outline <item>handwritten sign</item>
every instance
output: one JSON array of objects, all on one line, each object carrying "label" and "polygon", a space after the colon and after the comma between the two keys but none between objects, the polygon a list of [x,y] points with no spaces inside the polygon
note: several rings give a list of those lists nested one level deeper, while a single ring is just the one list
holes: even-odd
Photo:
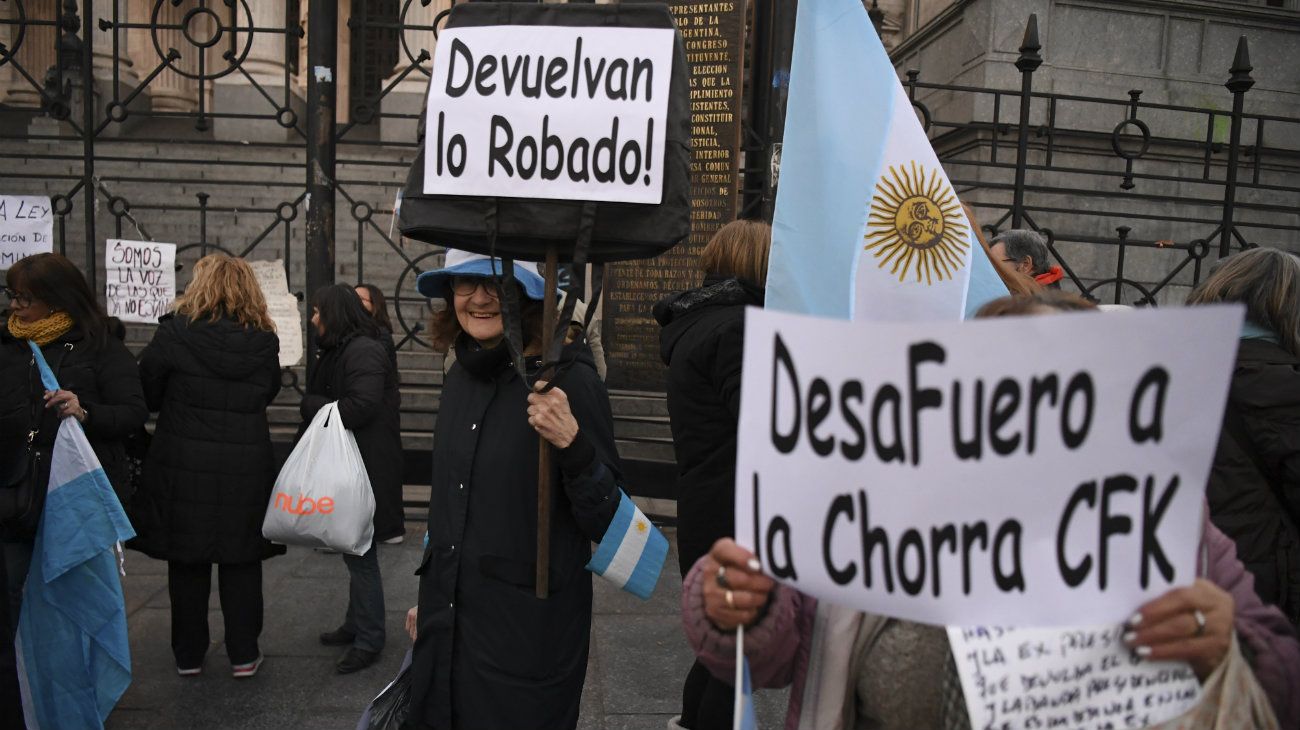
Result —
[{"label": "handwritten sign", "polygon": [[1086,313],[979,321],[895,324],[837,321],[751,309],[747,314],[737,470],[735,535],[759,556],[766,573],[808,594],[859,610],[939,625],[1066,626],[1123,620],[1141,603],[1194,580],[1204,492],[1242,318],[1241,308],[1225,306],[1109,314]]},{"label": "handwritten sign", "polygon": [[22,258],[39,253],[53,252],[53,220],[51,200],[44,196],[10,196],[0,195],[0,269],[7,269]]},{"label": "handwritten sign", "polygon": [[1061,631],[1048,629],[948,628],[948,635],[967,702],[972,728],[997,728],[1001,730],[1033,730],[1040,728],[1113,730],[1145,728],[1179,716],[1200,701],[1200,683],[1186,663],[1138,661],[1120,640],[1124,629],[1118,625]]},{"label": "handwritten sign", "polygon": [[283,261],[248,261],[260,286],[267,304],[269,314],[275,325],[280,344],[280,366],[287,367],[297,365],[303,358],[304,350],[301,314],[298,301],[289,291]]},{"label": "handwritten sign", "polygon": [[675,30],[669,29],[500,25],[444,29],[434,52],[433,75],[427,102],[424,193],[433,194],[585,200],[659,204],[661,200],[667,106]]},{"label": "handwritten sign", "polygon": [[159,317],[166,314],[176,295],[175,258],[176,244],[108,239],[105,250],[106,277],[105,292],[108,314],[125,322],[156,324]]}]

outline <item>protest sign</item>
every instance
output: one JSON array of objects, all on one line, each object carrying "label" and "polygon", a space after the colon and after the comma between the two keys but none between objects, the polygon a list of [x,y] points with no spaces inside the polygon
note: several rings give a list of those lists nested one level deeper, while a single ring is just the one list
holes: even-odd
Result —
[{"label": "protest sign", "polygon": [[108,239],[105,251],[106,277],[105,292],[108,314],[125,322],[156,324],[159,317],[167,313],[176,293],[175,260],[176,244]]},{"label": "protest sign", "polygon": [[39,253],[53,252],[53,219],[50,198],[43,196],[10,196],[0,195],[0,269],[7,269],[22,258]]},{"label": "protest sign", "polygon": [[583,200],[657,204],[661,202],[667,106],[675,33],[673,29],[497,25],[447,28],[436,45],[426,113],[424,192],[429,194]]},{"label": "protest sign", "polygon": [[297,298],[289,293],[283,260],[272,261],[249,261],[267,304],[269,314],[275,326],[280,345],[279,359],[281,367],[288,367],[298,364],[302,359],[304,353],[302,319]]},{"label": "protest sign", "polygon": [[1124,618],[1143,602],[1193,580],[1202,522],[1202,503],[1242,317],[1236,306],[1105,314],[1086,313],[954,323],[850,323],[750,309],[747,314],[736,486],[736,539],[759,556],[766,574],[820,599],[866,611],[933,624],[1045,626],[1089,625]]},{"label": "protest sign", "polygon": [[972,728],[1001,728],[1008,730],[1058,727],[1079,730],[1118,730],[1144,728],[1175,718],[1195,705],[1201,697],[1200,684],[1190,666],[1184,663],[1140,661],[1120,640],[1124,629],[1116,625],[1068,630],[976,628],[948,628],[948,636],[968,706]]}]

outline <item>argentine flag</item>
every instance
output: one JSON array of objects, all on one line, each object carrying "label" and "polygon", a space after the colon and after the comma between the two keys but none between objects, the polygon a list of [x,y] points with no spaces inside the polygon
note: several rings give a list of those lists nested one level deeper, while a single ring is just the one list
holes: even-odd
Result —
[{"label": "argentine flag", "polygon": [[838,318],[883,321],[954,320],[974,312],[982,303],[1008,293],[981,247],[951,184],[925,134],[861,0],[800,0],[798,5],[785,130],[766,293],[766,308]]},{"label": "argentine flag", "polygon": [[586,568],[590,571],[612,582],[620,588],[645,600],[649,598],[654,589],[664,564],[668,549],[668,541],[624,492],[619,489],[620,501],[613,519]]},{"label": "argentine flag", "polygon": [[733,730],[757,730],[757,725],[754,707],[751,677],[747,659],[744,653],[744,625],[736,628],[736,674],[734,685],[736,690],[733,709]]},{"label": "argentine flag", "polygon": [[[99,729],[132,680],[125,610],[114,547],[135,534],[78,421],[66,417],[61,423],[50,460],[51,468],[46,501],[34,544],[33,557],[25,587],[15,643],[21,697],[28,730]],[[37,346],[31,345],[46,390],[60,388]]]}]

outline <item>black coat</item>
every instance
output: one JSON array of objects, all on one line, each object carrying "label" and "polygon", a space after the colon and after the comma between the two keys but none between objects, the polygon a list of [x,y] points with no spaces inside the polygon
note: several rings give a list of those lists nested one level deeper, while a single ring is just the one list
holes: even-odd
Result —
[{"label": "black coat", "polygon": [[[403,471],[403,456],[400,428],[400,394],[398,374],[389,353],[391,347],[369,337],[356,336],[321,352],[300,406],[303,421],[298,432],[299,438],[320,408],[335,400],[344,426],[353,433],[376,500],[373,540],[380,541],[404,534],[400,505]],[[397,499],[398,507],[394,509],[392,501]]]},{"label": "black coat", "polygon": [[140,354],[140,371],[149,408],[159,414],[144,470],[143,487],[131,513],[140,537],[131,545],[156,558],[186,563],[236,564],[252,562],[285,551],[262,538],[261,527],[276,474],[266,410],[280,389],[279,342],[275,333],[245,327],[229,319],[190,321],[187,317],[169,315],[162,318],[152,341]]},{"label": "black coat", "polygon": [[1207,494],[1213,523],[1236,542],[1238,556],[1255,578],[1255,589],[1263,601],[1279,606],[1292,622],[1300,626],[1300,535],[1295,527],[1300,523],[1300,360],[1275,344],[1259,339],[1246,339],[1240,343],[1226,409],[1224,425],[1211,474]]},{"label": "black coat", "polygon": [[[98,338],[88,337],[76,327],[41,350],[63,389],[74,393],[89,416],[83,428],[106,474],[124,505],[129,505],[129,470],[123,440],[143,426],[148,416],[135,359],[121,341],[107,332]],[[54,409],[43,409],[44,389],[27,342],[10,335],[7,324],[0,324],[0,420],[0,459],[5,467],[21,462],[26,449],[26,439],[34,418],[39,427],[34,443],[42,451],[49,452],[57,435],[59,420]],[[34,539],[34,533],[0,530],[0,536],[11,539]],[[40,481],[42,496],[48,479],[48,458]]]},{"label": "black coat", "polygon": [[762,289],[736,279],[708,280],[702,288],[673,295],[655,305],[654,314],[661,327],[661,356],[668,369],[667,399],[678,471],[677,485],[679,566],[683,577],[699,557],[707,553],[717,539],[733,536],[735,462],[743,352],[745,306],[763,306]]},{"label": "black coat", "polygon": [[587,661],[591,619],[592,581],[585,567],[591,557],[591,542],[602,539],[617,507],[617,462],[608,397],[586,346],[577,342],[567,354],[576,354],[577,362],[558,382],[580,427],[579,436],[568,449],[553,451],[549,599],[535,598],[538,436],[527,422],[527,386],[509,364],[504,346],[475,353],[461,348],[446,381],[434,438],[428,545],[420,566],[418,633],[412,665],[412,727],[445,730],[561,730],[576,726]]}]

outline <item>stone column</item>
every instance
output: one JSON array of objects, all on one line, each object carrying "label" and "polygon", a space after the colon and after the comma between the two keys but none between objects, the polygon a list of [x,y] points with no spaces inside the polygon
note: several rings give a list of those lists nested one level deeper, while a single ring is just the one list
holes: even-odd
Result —
[{"label": "stone column", "polygon": [[[422,6],[419,0],[401,0],[405,16],[401,17],[405,46],[399,49],[399,56],[393,72],[384,82],[386,88],[399,75],[406,70],[423,49],[432,56],[436,40],[434,31],[416,28],[432,28],[440,13],[451,8],[451,0],[434,0],[427,6]],[[384,115],[401,114],[419,114],[423,109],[428,83],[428,75],[415,68],[381,100],[381,110]],[[416,119],[393,118],[385,115],[381,120],[381,138],[386,141],[414,141],[417,133],[417,123]],[[426,61],[421,65],[426,72],[431,67],[431,61]]]},{"label": "stone column", "polygon": [[[242,54],[248,48],[239,69],[216,80],[213,85],[213,105],[216,112],[239,112],[276,116],[282,108],[291,110],[300,123],[304,112],[303,95],[291,81],[286,87],[286,27],[299,20],[286,18],[285,2],[249,2],[252,18],[245,16],[242,3],[238,3],[237,28],[235,39],[236,54]],[[288,137],[293,131],[269,120],[235,119],[217,119],[213,133],[217,139],[238,140]],[[228,63],[220,54],[231,47],[228,30],[209,54],[214,71],[228,68]],[[229,25],[229,11],[221,4],[213,3],[220,14],[223,27]],[[250,76],[275,102],[269,102],[249,81]],[[304,12],[309,3],[304,0],[302,6]],[[249,36],[248,27],[256,29]]]},{"label": "stone column", "polygon": [[[153,112],[193,112],[198,108],[198,82],[172,69],[180,69],[190,73],[197,73],[200,49],[187,40],[184,32],[180,27],[187,12],[197,5],[196,0],[186,0],[177,8],[170,2],[165,2],[158,8],[157,21],[159,25],[176,27],[152,30],[148,28],[132,29],[128,34],[129,57],[141,78],[148,76],[158,66],[163,63],[163,56],[174,47],[181,55],[151,81],[147,88]],[[151,0],[132,0],[128,7],[133,21],[148,25],[154,21],[153,11],[155,3]],[[202,38],[203,29],[194,28],[190,33]]]},{"label": "stone column", "polygon": [[[98,100],[97,114],[102,114],[104,105],[115,98],[123,99],[133,91],[140,81],[135,64],[130,55],[131,32],[125,29],[110,28],[106,31],[99,31],[99,21],[113,22],[115,9],[117,23],[129,23],[137,18],[131,12],[136,9],[129,0],[95,0],[93,5],[95,30],[94,41],[93,72]],[[117,72],[117,89],[114,89],[114,68]],[[115,35],[117,42],[117,50],[115,55],[114,48]]]},{"label": "stone column", "polygon": [[[22,44],[16,53],[16,60],[38,85],[43,84],[45,74],[56,62],[56,55],[58,32],[53,25],[27,25]],[[7,63],[5,67],[9,70],[9,90],[5,102],[11,106],[37,108],[41,106],[40,91]],[[24,5],[27,19],[54,20],[57,16],[56,0],[28,0]],[[6,42],[7,47],[18,36],[17,26],[8,26],[11,41]],[[17,13],[11,9],[10,13],[13,17]]]}]

